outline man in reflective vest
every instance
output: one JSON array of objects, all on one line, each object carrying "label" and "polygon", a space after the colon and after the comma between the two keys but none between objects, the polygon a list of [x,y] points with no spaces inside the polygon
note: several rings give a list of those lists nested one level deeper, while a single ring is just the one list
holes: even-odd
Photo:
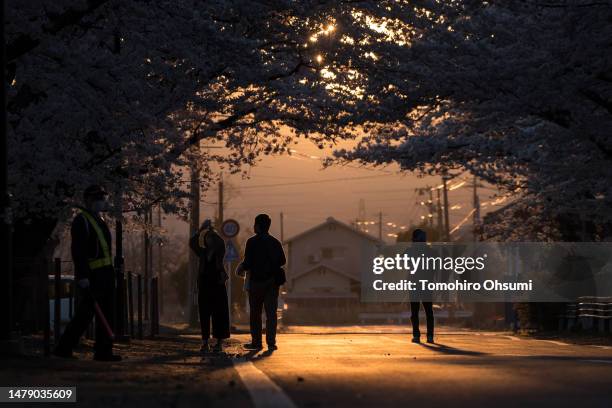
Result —
[{"label": "man in reflective vest", "polygon": [[[113,322],[113,311],[115,287],[115,276],[112,261],[110,231],[101,214],[109,208],[106,199],[107,193],[99,186],[95,185],[87,188],[84,193],[85,208],[79,208],[79,212],[72,222],[71,233],[72,242],[71,249],[74,266],[75,280],[81,293],[81,299],[76,309],[76,313],[66,328],[54,353],[57,357],[72,358],[72,350],[78,343],[80,338],[92,320],[95,313],[95,303],[97,303],[112,328]],[[97,318],[95,333],[94,359],[100,361],[120,361],[121,357],[112,353],[113,344],[112,339],[103,325],[101,319]]]}]

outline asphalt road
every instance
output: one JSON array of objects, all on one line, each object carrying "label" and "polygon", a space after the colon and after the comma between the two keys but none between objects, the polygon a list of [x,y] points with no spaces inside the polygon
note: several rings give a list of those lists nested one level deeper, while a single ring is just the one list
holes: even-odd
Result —
[{"label": "asphalt road", "polygon": [[282,406],[291,407],[396,406],[545,407],[612,407],[612,347],[592,344],[574,345],[555,340],[536,340],[505,334],[447,330],[439,334],[434,345],[414,344],[403,330],[379,330],[375,332],[359,329],[310,328],[279,335],[277,352],[246,353],[241,346],[248,335],[233,336],[224,356],[208,355],[203,358],[198,352],[198,337],[192,334],[175,335],[153,340],[135,341],[117,347],[128,360],[111,364],[90,361],[91,350],[88,346],[78,352],[80,360],[72,361],[34,357],[5,360],[0,367],[0,385],[77,385],[78,406],[89,407],[249,407]]},{"label": "asphalt road", "polygon": [[450,406],[493,407],[612,407],[612,347],[577,346],[555,341],[523,339],[515,336],[466,333],[439,334],[434,345],[412,344],[407,334],[334,334],[314,335],[294,334],[282,336],[279,342],[279,349],[270,356],[257,359],[254,365],[276,383],[296,405],[301,407],[356,406],[404,406],[445,407]]}]

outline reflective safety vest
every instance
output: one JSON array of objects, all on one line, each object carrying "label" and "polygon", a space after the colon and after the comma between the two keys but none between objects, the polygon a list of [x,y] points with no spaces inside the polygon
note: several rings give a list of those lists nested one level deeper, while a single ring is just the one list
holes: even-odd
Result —
[{"label": "reflective safety vest", "polygon": [[81,212],[86,219],[93,228],[97,236],[99,242],[102,249],[102,256],[97,258],[93,258],[89,259],[88,263],[91,270],[93,270],[112,265],[112,259],[111,257],[108,243],[106,242],[106,238],[103,232],[95,218],[85,210],[81,210]]}]

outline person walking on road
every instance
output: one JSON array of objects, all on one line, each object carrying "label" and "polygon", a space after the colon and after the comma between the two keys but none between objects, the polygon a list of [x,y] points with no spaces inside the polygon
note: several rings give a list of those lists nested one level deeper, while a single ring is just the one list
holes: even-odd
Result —
[{"label": "person walking on road", "polygon": [[[200,228],[191,238],[189,242],[191,248],[199,258],[198,285],[198,303],[202,340],[201,353],[210,351],[209,341],[211,333],[210,328],[212,320],[212,336],[217,340],[212,351],[221,353],[223,345],[223,340],[230,337],[230,329],[228,299],[225,283],[228,277],[223,264],[225,253],[225,242],[212,226],[211,220],[206,219]],[[204,247],[200,246],[200,238],[203,233]]]},{"label": "person walking on road", "polygon": [[[420,343],[420,335],[419,320],[420,304],[422,303],[426,315],[427,333],[427,343],[434,343],[434,326],[433,303],[430,301],[424,301],[424,297],[421,299],[413,299],[418,301],[410,301],[411,311],[411,319],[413,331],[413,335],[412,342],[416,343]],[[414,229],[412,237],[412,242],[419,243],[425,243],[427,240],[426,231],[419,229]]]},{"label": "person walking on road", "polygon": [[279,290],[280,285],[284,284],[285,276],[283,267],[287,261],[281,243],[274,237],[269,234],[271,219],[267,214],[260,214],[255,217],[254,227],[255,235],[249,238],[246,243],[244,259],[237,269],[237,273],[248,272],[248,281],[246,285],[249,295],[251,343],[246,344],[244,348],[252,350],[262,350],[262,310],[265,309],[266,319],[266,343],[270,351],[276,350],[277,313]]},{"label": "person walking on road", "polygon": [[74,218],[71,228],[71,250],[74,266],[75,279],[81,296],[74,316],[66,328],[54,352],[56,356],[67,358],[73,357],[73,348],[77,346],[80,338],[91,322],[96,311],[96,302],[103,315],[96,318],[94,360],[103,361],[120,361],[122,357],[113,353],[113,341],[102,320],[105,318],[111,328],[113,326],[115,283],[115,272],[113,267],[111,249],[111,233],[101,213],[108,210],[107,194],[101,186],[94,185],[87,188],[84,192],[84,207],[79,207],[79,214]]}]

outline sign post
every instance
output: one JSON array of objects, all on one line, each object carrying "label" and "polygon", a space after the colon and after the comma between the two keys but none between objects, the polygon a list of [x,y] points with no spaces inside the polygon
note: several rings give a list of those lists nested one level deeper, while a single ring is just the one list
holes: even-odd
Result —
[{"label": "sign post", "polygon": [[239,224],[236,220],[232,219],[227,219],[222,223],[221,227],[221,231],[225,238],[229,239],[233,238],[239,234],[240,228]]},{"label": "sign post", "polygon": [[227,288],[228,292],[228,307],[230,322],[230,326],[231,328],[232,312],[232,305],[231,301],[232,295],[232,263],[239,260],[239,255],[235,245],[232,239],[237,236],[240,230],[238,222],[232,219],[226,219],[221,226],[221,232],[226,239],[226,247],[224,261],[226,270],[229,276]]}]

